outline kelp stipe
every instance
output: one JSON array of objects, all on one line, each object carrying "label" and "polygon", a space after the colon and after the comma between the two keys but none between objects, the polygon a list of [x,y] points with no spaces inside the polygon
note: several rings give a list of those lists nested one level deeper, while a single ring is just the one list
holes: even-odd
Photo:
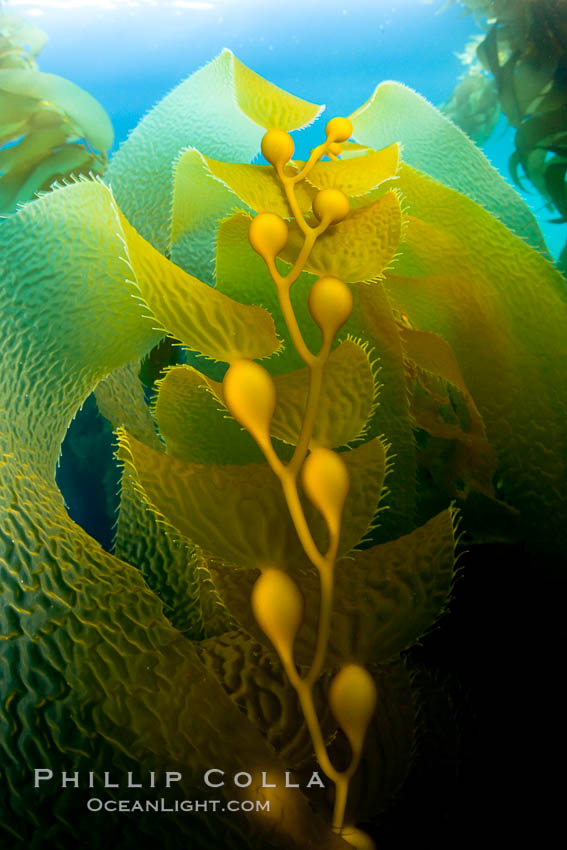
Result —
[{"label": "kelp stipe", "polygon": [[[310,289],[308,299],[309,310],[322,335],[322,345],[316,356],[306,346],[290,300],[290,290],[302,271],[316,241],[329,227],[345,219],[351,208],[344,192],[331,188],[320,190],[313,199],[314,226],[307,223],[296,201],[295,185],[306,178],[315,164],[326,154],[335,158],[352,133],[352,124],[346,119],[334,118],[326,126],[327,141],[313,150],[308,161],[300,171],[286,174],[285,168],[293,153],[293,142],[290,135],[278,129],[270,129],[262,141],[262,153],[276,170],[295,220],[304,235],[304,242],[291,270],[283,277],[274,262],[287,244],[288,229],[283,219],[270,212],[261,213],[250,223],[249,238],[252,246],[265,261],[277,291],[281,310],[296,349],[309,370],[309,391],[298,441],[290,461],[283,464],[274,450],[270,436],[270,428],[276,404],[275,386],[268,373],[251,361],[237,361],[229,368],[223,383],[225,401],[230,412],[253,436],[281,484],[296,531],[306,553],[319,574],[320,600],[317,641],[311,666],[306,674],[299,675],[294,661],[293,644],[303,618],[303,601],[297,586],[285,573],[271,567],[264,569],[252,592],[252,607],[259,624],[276,648],[290,682],[297,692],[320,766],[335,785],[333,829],[342,833],[349,781],[359,764],[365,732],[376,703],[376,690],[371,676],[355,664],[346,667],[331,681],[329,698],[332,710],[351,745],[351,762],[345,771],[338,771],[329,759],[314,705],[312,690],[322,671],[329,639],[334,590],[334,574],[344,505],[350,486],[349,473],[339,454],[312,443],[325,368],[336,334],[352,314],[353,296],[344,282],[334,277],[320,277]],[[305,493],[324,518],[328,532],[328,549],[320,551],[311,534],[299,496],[297,478],[300,471]]]}]

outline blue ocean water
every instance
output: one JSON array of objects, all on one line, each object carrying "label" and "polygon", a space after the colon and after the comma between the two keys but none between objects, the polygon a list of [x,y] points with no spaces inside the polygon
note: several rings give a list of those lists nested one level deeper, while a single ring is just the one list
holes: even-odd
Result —
[{"label": "blue ocean water", "polygon": [[[297,95],[327,106],[326,115],[348,114],[367,99],[379,82],[391,78],[411,86],[437,106],[449,98],[463,67],[458,57],[471,37],[482,32],[472,16],[464,14],[461,5],[438,0],[262,0],[54,0],[12,0],[4,5],[34,22],[48,33],[49,40],[39,59],[41,70],[67,77],[94,95],[108,111],[116,130],[116,145],[123,141],[142,115],[175,85],[227,47],[256,72]],[[508,178],[507,161],[513,149],[513,132],[503,118],[485,151],[495,166]],[[556,257],[565,242],[565,227],[546,224],[551,215],[535,191],[524,196],[539,217],[551,251]],[[323,121],[297,135],[296,152],[300,157],[321,140]]]}]

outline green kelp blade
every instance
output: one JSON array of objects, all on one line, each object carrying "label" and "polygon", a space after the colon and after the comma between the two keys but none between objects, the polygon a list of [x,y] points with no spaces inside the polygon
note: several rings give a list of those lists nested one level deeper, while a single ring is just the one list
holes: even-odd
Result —
[{"label": "green kelp blade", "polygon": [[[298,98],[269,83],[242,64],[229,49],[225,49],[213,60],[176,87],[145,116],[112,160],[109,176],[119,204],[138,231],[164,254],[168,250],[170,239],[173,190],[172,166],[179,154],[190,146],[198,148],[205,155],[228,161],[251,161],[259,151],[261,139],[266,129],[276,127],[287,130],[299,128],[313,121],[320,112],[320,107]],[[197,202],[207,201],[202,196]]]},{"label": "green kelp blade", "polygon": [[[335,570],[335,589],[330,640],[326,658],[326,669],[331,669],[349,661],[361,663],[379,663],[395,657],[418,641],[438,620],[447,604],[454,575],[455,561],[455,520],[453,510],[447,509],[407,535],[369,549],[355,551],[337,562]],[[258,576],[255,571],[237,571],[215,560],[211,560],[210,567],[212,577],[221,597],[235,618],[259,642],[269,645],[268,640],[256,622],[249,603],[252,588]],[[313,657],[318,627],[320,591],[318,574],[313,570],[306,575],[292,568],[288,572],[297,579],[305,600],[304,620],[294,644],[294,658],[299,665],[310,665]]]},{"label": "green kelp blade", "polygon": [[[207,466],[187,463],[177,458],[153,451],[121,430],[119,434],[119,457],[128,467],[141,497],[165,516],[168,522],[199,547],[230,563],[247,568],[277,565],[286,568],[293,564],[309,571],[311,567],[298,538],[285,501],[280,483],[267,465],[251,464],[244,466]],[[350,475],[350,491],[344,510],[339,550],[344,554],[360,541],[370,526],[381,495],[386,465],[385,450],[380,440],[375,439],[342,455]],[[326,526],[323,519],[310,505],[305,504],[305,514],[314,538],[321,549],[326,548]]]},{"label": "green kelp blade", "polygon": [[567,531],[567,500],[565,489],[567,478],[567,299],[564,280],[554,266],[468,198],[405,165],[400,171],[400,184],[408,206],[409,218],[404,251],[393,274],[387,274],[386,285],[393,304],[415,327],[441,335],[452,348],[467,387],[483,419],[488,439],[497,454],[496,496],[521,511],[527,536],[545,547],[560,547]]},{"label": "green kelp blade", "polygon": [[[296,770],[309,765],[313,762],[313,744],[298,700],[297,693],[291,684],[273,647],[259,642],[247,632],[236,627],[232,630],[203,641],[197,647],[198,654],[208,671],[219,681],[223,688],[273,748],[275,752]],[[337,724],[331,712],[327,697],[328,676],[316,682],[313,692],[314,703],[324,739],[328,741],[336,735]],[[245,603],[250,607],[250,600]]]},{"label": "green kelp blade", "polygon": [[76,132],[78,136],[87,138],[92,147],[101,152],[106,151],[112,147],[114,135],[112,125],[106,112],[96,99],[75,84],[57,75],[25,70],[0,70],[0,91],[27,99],[36,98],[39,106],[41,101],[47,101],[58,111],[65,115]]},{"label": "green kelp blade", "polygon": [[200,640],[209,635],[221,633],[228,629],[235,628],[235,624],[217,595],[213,593],[212,582],[195,546],[176,529],[171,526],[163,516],[141,499],[136,487],[136,479],[132,477],[130,469],[126,465],[121,478],[120,503],[113,554],[139,569],[148,585],[163,603],[165,616],[174,627],[191,640]]},{"label": "green kelp blade", "polygon": [[[193,544],[169,524],[165,518],[139,498],[127,467],[122,474],[120,490],[120,502],[113,554],[140,569],[149,586],[163,602],[165,614],[172,625],[188,637],[195,640],[233,628],[234,625],[214,590],[207,570]],[[109,419],[115,429],[123,426],[140,441],[158,451],[164,451],[165,446],[158,436],[139,376],[140,361],[134,361],[115,370],[95,388],[95,396],[100,412]],[[189,430],[189,439],[196,436],[185,424],[180,430],[181,438]],[[202,424],[206,429],[207,423],[203,420]]]},{"label": "green kelp blade", "polygon": [[[397,253],[402,236],[403,214],[398,194],[392,190],[364,207],[352,210],[345,220],[328,228],[317,240],[305,264],[305,270],[318,275],[330,274],[349,282],[368,282],[378,279],[385,268],[391,265]],[[297,223],[292,223],[289,228],[288,242],[281,254],[282,259],[292,264],[298,255],[304,242],[304,236]]]},{"label": "green kelp blade", "polygon": [[356,139],[373,148],[381,148],[396,141],[401,142],[404,162],[425,172],[446,185],[470,197],[490,212],[530,245],[545,251],[545,244],[533,213],[521,198],[490,163],[480,149],[454,124],[420,95],[400,83],[384,82],[378,86],[368,101],[356,110],[350,117],[354,129],[353,134]]},{"label": "green kelp blade", "polygon": [[[321,446],[334,449],[351,443],[364,435],[375,407],[377,392],[376,378],[366,346],[361,345],[349,338],[338,345],[331,353],[325,366],[322,389],[310,447]],[[284,441],[295,445],[298,441],[306,408],[310,381],[310,370],[306,368],[274,377],[277,400],[272,426],[273,434]]]},{"label": "green kelp blade", "polygon": [[103,172],[105,165],[104,160],[90,153],[83,145],[67,143],[54,150],[46,150],[43,157],[39,156],[31,166],[29,162],[12,170],[0,177],[0,208],[4,214],[14,211],[18,204],[31,200],[37,192],[46,191],[57,181],[63,179],[74,179],[89,172],[91,176]]},{"label": "green kelp blade", "polygon": [[278,350],[280,343],[275,334],[273,319],[267,311],[257,306],[240,304],[185,272],[162,255],[134,229],[121,212],[117,209],[132,271],[135,277],[134,283],[140,295],[163,330],[182,342],[189,348],[216,360],[229,362],[238,358],[259,358],[267,356]]},{"label": "green kelp blade", "polygon": [[[218,226],[215,273],[217,290],[242,303],[249,304],[260,304],[268,310],[274,319],[277,335],[282,341],[282,347],[276,356],[263,364],[273,374],[302,368],[304,364],[294,347],[281,312],[276,288],[263,260],[252,248],[248,240],[248,232],[251,216],[241,211],[223,222]],[[304,272],[292,287],[291,297],[295,313],[306,343],[315,354],[321,344],[321,332],[310,315],[307,304],[309,290],[316,278],[310,274]],[[282,263],[280,268],[285,272],[290,268]]]},{"label": "green kelp blade", "polygon": [[352,315],[343,330],[368,341],[376,361],[377,373],[380,383],[379,402],[369,423],[366,438],[384,434],[390,447],[390,455],[393,459],[393,466],[387,480],[388,491],[386,501],[388,509],[380,513],[379,526],[373,530],[372,538],[376,543],[395,538],[412,530],[416,524],[416,448],[405,375],[404,354],[399,326],[393,314],[391,304],[381,282],[375,282],[371,286],[361,283],[353,284],[354,306]]}]

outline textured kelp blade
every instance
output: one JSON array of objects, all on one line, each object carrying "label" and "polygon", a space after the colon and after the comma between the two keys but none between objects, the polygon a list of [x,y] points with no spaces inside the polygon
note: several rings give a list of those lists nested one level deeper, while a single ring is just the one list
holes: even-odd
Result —
[{"label": "textured kelp blade", "polygon": [[563,540],[567,526],[565,487],[567,461],[565,457],[567,410],[567,310],[564,280],[556,269],[472,201],[405,165],[401,169],[400,184],[409,205],[410,220],[404,250],[395,275],[388,276],[388,288],[392,301],[414,326],[439,334],[451,345],[468,388],[484,420],[488,440],[496,449],[499,480],[498,497],[522,511],[526,533],[550,547]]},{"label": "textured kelp blade", "polygon": [[[159,597],[164,604],[164,612],[172,625],[191,639],[201,639],[205,633],[202,614],[201,593],[197,556],[191,544],[139,499],[126,468],[122,476],[120,491],[120,504],[113,550],[117,557],[137,567],[142,573],[148,585]],[[99,410],[112,424],[114,428],[125,427],[139,440],[159,451],[163,451],[163,445],[157,436],[149,408],[145,401],[143,388],[138,376],[141,363],[134,361],[115,370],[96,387],[95,396]]]},{"label": "textured kelp blade", "polygon": [[[165,516],[168,522],[197,545],[230,563],[249,568],[275,564],[285,567],[294,564],[308,568],[308,563],[291,520],[279,481],[267,465],[209,467],[186,463],[182,460],[153,451],[121,431],[119,455],[137,479],[140,495]],[[339,549],[342,554],[349,551],[365,534],[374,516],[382,488],[385,471],[385,451],[380,440],[373,440],[343,455],[350,477],[350,490],[343,517],[343,524]],[[322,517],[308,504],[304,510],[314,537],[322,549],[326,542],[326,530]]]},{"label": "textured kelp blade", "polygon": [[[108,188],[96,181],[83,181],[54,191],[27,205],[0,226],[0,262],[2,278],[8,282],[14,307],[10,307],[11,334],[20,348],[25,342],[26,356],[18,358],[19,367],[7,384],[11,396],[26,400],[6,423],[17,439],[19,448],[33,453],[39,468],[58,454],[62,438],[75,411],[68,400],[79,392],[83,401],[97,382],[120,364],[142,357],[161,337],[131,295],[132,289],[127,283],[128,269],[122,259],[124,248],[115,206]],[[45,360],[48,354],[54,359],[41,381],[32,380],[29,371],[38,359]]]},{"label": "textured kelp blade", "polygon": [[471,197],[534,247],[544,248],[544,242],[533,214],[524,202],[490,163],[479,148],[458,128],[421,96],[398,82],[386,82],[379,85],[369,100],[350,116],[354,129],[354,136],[361,142],[375,148],[380,148],[395,141],[401,142],[405,162],[427,173],[446,185]]},{"label": "textured kelp blade", "polygon": [[400,332],[405,354],[405,360],[409,383],[412,415],[417,426],[425,430],[432,436],[456,441],[457,445],[452,485],[456,488],[450,495],[456,495],[457,488],[473,486],[489,497],[493,496],[492,480],[495,470],[495,460],[494,453],[488,442],[482,417],[463,380],[455,355],[446,341],[439,336],[430,332],[401,327]]},{"label": "textured kelp blade", "polygon": [[[317,240],[305,265],[306,270],[319,275],[332,274],[348,282],[376,280],[392,262],[398,250],[402,232],[402,212],[399,198],[395,191],[389,191],[381,198],[363,207],[353,210],[345,220],[331,227]],[[293,262],[301,249],[304,237],[297,224],[291,224],[288,242],[281,256],[288,262]]]},{"label": "textured kelp blade", "polygon": [[[363,434],[372,414],[376,400],[376,381],[366,348],[352,340],[346,340],[331,353],[325,367],[321,392],[311,445],[335,448],[353,442]],[[287,443],[297,445],[306,408],[310,379],[310,370],[305,368],[276,376],[274,380],[276,388],[277,402],[271,425],[272,435]],[[222,403],[223,401],[222,384],[207,380],[208,385]]]},{"label": "textured kelp blade", "polygon": [[214,263],[216,234],[219,220],[228,216],[234,209],[243,207],[242,203],[230,188],[223,182],[213,177],[207,163],[207,159],[195,149],[190,148],[180,155],[174,167],[170,241],[169,252],[172,261],[184,269],[210,284],[214,285]]},{"label": "textured kelp blade", "polygon": [[187,366],[179,366],[169,370],[166,375],[158,384],[158,393],[154,410],[159,430],[167,446],[167,453],[188,462],[212,465],[262,463],[263,457],[252,437],[229,415],[219,400],[211,391],[208,379],[194,368]]},{"label": "textured kelp blade", "polygon": [[[317,189],[333,188],[341,190],[349,197],[355,197],[363,195],[369,192],[385,181],[394,177],[399,165],[400,149],[398,144],[394,143],[380,151],[370,151],[360,156],[337,161],[320,161],[315,165],[306,178],[307,182]],[[297,165],[302,166],[302,162]]]},{"label": "textured kelp blade", "polygon": [[[201,642],[198,646],[199,655],[205,666],[220,682],[225,690],[283,760],[297,770],[304,768],[307,776],[314,765],[313,747],[294,688],[290,684],[277,655],[256,641],[241,629]],[[391,664],[375,666],[372,671],[378,695],[376,710],[366,735],[361,765],[357,771],[357,782],[349,801],[351,817],[358,822],[375,814],[387,805],[405,777],[413,755],[415,708],[410,672],[400,659]],[[322,677],[314,687],[313,696],[316,713],[332,764],[341,763],[346,743],[345,739],[337,733],[337,723],[329,707],[328,696],[330,673]],[[327,821],[332,815],[329,800]]]},{"label": "textured kelp blade", "polygon": [[195,147],[208,156],[227,161],[251,161],[259,151],[261,139],[267,127],[279,125],[284,129],[297,128],[312,121],[319,114],[319,107],[297,98],[270,84],[241,64],[226,48],[219,56],[180,84],[147,114],[114,157],[109,170],[109,175],[119,204],[138,231],[160,251],[165,252],[169,246],[172,202],[172,165],[179,153],[189,146]]},{"label": "textured kelp blade", "polygon": [[234,622],[216,594],[206,568],[202,567],[199,554],[191,542],[170,525],[163,516],[140,499],[130,471],[127,466],[123,471],[121,483],[121,495],[114,550],[116,556],[138,568],[142,573],[148,585],[157,595],[164,604],[164,613],[175,628],[192,640],[200,640],[207,635],[218,633],[234,627]]},{"label": "textured kelp blade", "polygon": [[344,330],[368,341],[376,358],[380,383],[380,399],[368,428],[367,437],[386,435],[393,459],[393,468],[388,478],[387,510],[380,514],[380,528],[372,534],[376,543],[407,533],[415,527],[416,483],[416,450],[405,375],[404,356],[399,325],[394,317],[391,305],[382,285],[379,281],[371,286],[361,283],[351,286],[355,297],[353,313]]},{"label": "textured kelp blade", "polygon": [[0,91],[28,98],[36,98],[38,102],[47,101],[54,104],[56,109],[65,114],[78,136],[85,136],[94,148],[101,152],[113,147],[113,128],[106,111],[92,96],[73,83],[61,77],[51,74],[15,69],[13,70],[0,70]]},{"label": "textured kelp blade", "polygon": [[[355,440],[363,434],[372,414],[376,400],[376,384],[370,360],[366,349],[352,340],[347,340],[340,344],[330,355],[325,367],[321,397],[319,402],[311,446],[340,447]],[[286,442],[297,444],[307,403],[309,383],[309,369],[305,369],[280,375],[275,378],[277,401],[272,427],[273,434]]]},{"label": "textured kelp blade", "polygon": [[220,361],[230,361],[236,358],[260,358],[271,354],[279,348],[272,317],[260,307],[239,304],[185,272],[164,257],[135,231],[123,215],[119,213],[131,267],[135,275],[135,283],[141,296],[162,328],[194,350]]},{"label": "textured kelp blade", "polygon": [[[331,636],[325,664],[330,668],[353,660],[363,663],[381,662],[394,657],[412,645],[431,628],[442,613],[447,603],[454,574],[455,556],[454,516],[451,510],[446,510],[406,536],[366,550],[357,550],[337,563],[335,571],[335,591]],[[235,618],[259,641],[269,646],[268,640],[256,623],[249,604],[250,594],[258,573],[247,571],[235,571],[217,562],[210,562],[211,573],[218,591]],[[320,598],[319,581],[316,571],[299,576],[292,567],[290,574],[298,579],[305,601],[304,621],[294,645],[294,655],[297,663],[307,665],[311,663],[316,640]]]},{"label": "textured kelp blade", "polygon": [[[199,656],[210,673],[222,684],[223,688],[281,757],[296,769],[311,764],[313,760],[313,746],[295,690],[291,684],[274,649],[259,642],[242,629],[236,629],[201,642],[197,648]],[[329,683],[322,678],[314,688],[314,702],[323,736],[327,741],[336,735],[337,724],[331,712],[326,692]],[[250,607],[249,599],[244,603]]]},{"label": "textured kelp blade", "polygon": [[95,390],[95,397],[99,411],[112,425],[114,429],[124,427],[137,439],[156,449],[161,449],[162,445],[157,435],[148,405],[146,404],[143,387],[139,378],[140,365],[139,361],[133,361],[115,370],[98,384]]}]

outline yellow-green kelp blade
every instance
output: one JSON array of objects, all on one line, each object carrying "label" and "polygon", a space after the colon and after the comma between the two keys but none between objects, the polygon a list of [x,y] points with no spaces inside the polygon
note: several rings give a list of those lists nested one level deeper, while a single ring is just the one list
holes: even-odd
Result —
[{"label": "yellow-green kelp blade", "polygon": [[[98,381],[119,365],[143,356],[161,337],[132,295],[129,270],[123,259],[124,243],[116,208],[109,189],[98,181],[82,180],[73,185],[51,192],[23,208],[0,225],[0,275],[11,296],[10,307],[3,308],[10,319],[10,339],[22,352],[21,356],[10,358],[8,349],[3,355],[4,371],[11,370],[5,385],[8,395],[3,403],[6,429],[18,451],[26,451],[38,469],[54,468],[64,434],[77,408]],[[46,363],[41,379],[34,377],[41,363]]]},{"label": "yellow-green kelp blade", "polygon": [[275,334],[273,319],[267,311],[257,306],[240,304],[187,273],[163,256],[133,228],[122,213],[118,211],[129,262],[135,278],[133,282],[139,294],[159,324],[163,333],[168,332],[190,348],[215,360],[229,362],[238,358],[261,358],[274,353],[281,345]]},{"label": "yellow-green kelp blade", "polygon": [[[495,471],[495,459],[494,452],[488,441],[482,417],[462,377],[457,360],[448,343],[439,336],[430,332],[402,327],[400,331],[404,353],[404,358],[411,404],[411,413],[416,426],[437,439],[455,441],[454,452],[448,452],[448,460],[444,472],[446,479],[435,483],[441,484],[440,490],[452,498],[466,496],[470,487],[474,487],[489,497],[494,497],[493,478]],[[420,450],[421,462],[428,466],[429,453],[428,448],[422,446]],[[435,462],[435,451],[438,441],[434,439],[432,455]]]},{"label": "yellow-green kelp blade", "polygon": [[164,448],[157,435],[150,411],[145,399],[143,386],[139,379],[140,361],[133,361],[115,370],[98,384],[95,390],[95,397],[99,411],[112,425],[114,429],[123,426],[138,439],[150,446],[159,450]]},{"label": "yellow-green kelp blade", "polygon": [[[188,365],[170,368],[159,384],[154,410],[159,431],[167,446],[167,453],[189,462],[218,465],[231,464],[262,463],[263,456],[254,440],[229,414],[224,404],[222,386]],[[364,347],[348,339],[331,353],[326,367],[320,401],[311,444],[332,448],[342,446],[360,438],[364,432],[376,404],[376,381],[368,354]],[[297,443],[304,414],[309,384],[309,370],[303,369],[275,377],[277,403],[271,426],[271,435],[293,446]]]},{"label": "yellow-green kelp blade", "polygon": [[[219,222],[238,210],[273,212],[285,218],[290,218],[292,214],[280,182],[272,165],[258,165],[220,161],[205,156],[194,148],[190,148],[181,154],[175,164],[171,229],[170,257],[174,262],[208,282],[214,283],[214,264],[216,240]],[[296,186],[296,196],[301,209],[305,212],[309,211],[316,191],[302,182]]]},{"label": "yellow-green kelp blade", "polygon": [[[366,194],[387,180],[394,178],[399,167],[400,147],[398,143],[394,143],[381,150],[374,150],[366,151],[359,156],[333,161],[318,161],[306,177],[307,183],[318,190],[329,188],[335,188],[345,193],[349,197],[357,197]],[[305,163],[297,163],[299,167]]]},{"label": "yellow-green kelp blade", "polygon": [[263,455],[253,439],[228,413],[222,402],[211,390],[211,380],[191,366],[181,365],[170,369],[157,385],[158,391],[154,407],[155,418],[161,435],[165,442],[168,454],[187,462],[213,465],[263,463]]},{"label": "yellow-green kelp blade", "polygon": [[[454,575],[455,559],[454,513],[447,509],[407,535],[369,549],[357,550],[337,562],[335,570],[335,589],[330,640],[325,663],[329,670],[349,660],[364,663],[378,663],[394,657],[411,646],[431,628],[443,612],[447,604]],[[268,645],[266,637],[255,621],[249,602],[252,588],[258,576],[255,571],[237,571],[213,559],[209,564],[214,582],[227,607],[244,628],[259,641]],[[298,579],[305,600],[304,619],[294,644],[294,656],[297,664],[311,665],[316,641],[320,594],[319,579],[315,571],[301,575],[292,567],[289,572]]]},{"label": "yellow-green kelp blade", "polygon": [[[279,756],[309,776],[315,765],[312,742],[307,729],[295,690],[290,684],[277,655],[240,629],[200,642],[198,646],[199,656],[207,668],[220,682],[225,690],[253,724],[257,726]],[[411,672],[400,658],[387,664],[373,666],[372,673],[377,688],[377,703],[375,712],[366,736],[358,780],[349,790],[349,818],[358,823],[368,819],[386,807],[405,778],[414,754],[415,715],[416,703],[411,680]],[[331,674],[327,673],[313,687],[313,700],[322,735],[327,745],[331,763],[338,764],[344,756],[345,740],[337,731],[338,725],[330,709],[327,693]],[[328,821],[332,816],[332,803],[328,799],[324,810]]]},{"label": "yellow-green kelp blade", "polygon": [[[377,391],[375,374],[366,348],[350,339],[343,342],[331,352],[325,367],[320,398],[310,447],[320,446],[336,448],[357,440],[364,434],[375,407]],[[273,434],[283,441],[296,445],[299,439],[306,407],[310,380],[309,370],[307,368],[276,376],[274,380],[277,394],[277,403],[272,424]]]},{"label": "yellow-green kelp blade", "polygon": [[[227,562],[248,568],[276,565],[287,567],[292,564],[312,569],[298,538],[284,498],[280,482],[267,465],[251,464],[244,466],[208,466],[187,463],[177,458],[153,451],[121,430],[119,437],[119,457],[128,467],[137,484],[140,496],[164,515],[169,523],[200,547]],[[339,550],[343,554],[355,546],[366,533],[375,514],[382,489],[386,466],[385,449],[380,440],[374,439],[342,455],[350,476],[350,491],[344,510]],[[325,552],[327,535],[324,519],[307,503],[305,514],[314,538]]]},{"label": "yellow-green kelp blade", "polygon": [[191,145],[208,156],[227,161],[251,161],[259,151],[261,139],[266,129],[276,126],[286,130],[302,127],[314,120],[320,112],[320,107],[300,99],[269,83],[242,64],[229,50],[225,49],[217,57],[175,88],[145,116],[113,159],[108,173],[119,204],[138,231],[160,251],[165,253],[169,247],[173,190],[172,167],[179,154]]},{"label": "yellow-green kelp blade", "polygon": [[[335,448],[349,444],[361,438],[367,427],[375,406],[377,392],[376,379],[366,347],[349,338],[338,345],[331,353],[325,366],[320,397],[310,447],[320,446]],[[274,380],[277,400],[270,428],[271,434],[284,442],[295,446],[299,439],[306,407],[310,380],[309,370],[305,368],[276,376]],[[220,402],[224,403],[222,384],[207,379],[207,384]]]},{"label": "yellow-green kelp blade", "polygon": [[533,213],[517,193],[490,163],[481,150],[454,124],[419,94],[400,83],[388,81],[380,84],[369,99],[350,116],[353,126],[353,135],[359,141],[375,149],[379,149],[394,142],[401,142],[404,162],[427,173],[444,184],[467,195],[485,208],[517,234],[534,247],[545,250],[545,244]]},{"label": "yellow-green kelp blade", "polygon": [[534,250],[473,201],[404,164],[400,172],[400,183],[409,211],[405,247],[394,273],[387,274],[386,285],[393,304],[417,328],[441,335],[453,349],[465,383],[483,419],[488,439],[497,454],[496,496],[522,511],[526,535],[548,547],[559,546],[567,531],[567,423],[567,297],[564,278],[540,253]]}]

